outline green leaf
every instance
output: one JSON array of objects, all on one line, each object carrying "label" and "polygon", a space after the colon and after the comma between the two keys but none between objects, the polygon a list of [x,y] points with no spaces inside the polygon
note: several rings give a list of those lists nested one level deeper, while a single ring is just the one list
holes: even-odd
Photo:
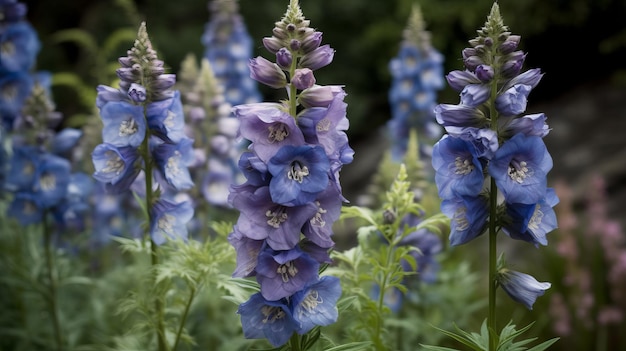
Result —
[{"label": "green leaf", "polygon": [[366,342],[354,342],[346,344],[336,346],[325,350],[326,351],[360,351],[372,345],[372,343],[368,341]]},{"label": "green leaf", "polygon": [[426,345],[420,344],[421,347],[427,350],[440,351],[461,351],[456,349],[451,348],[436,346],[430,345]]},{"label": "green leaf", "polygon": [[128,28],[121,28],[112,32],[106,39],[102,45],[101,53],[104,57],[108,57],[115,52],[113,51],[122,44],[128,43],[132,45],[137,35],[136,30]]},{"label": "green leaf", "polygon": [[359,218],[364,220],[373,226],[377,226],[377,223],[373,216],[373,213],[371,209],[357,206],[345,206],[341,208],[342,212],[340,219],[355,218]]},{"label": "green leaf", "polygon": [[473,350],[478,351],[484,351],[487,349],[482,346],[476,343],[473,339],[472,335],[464,331],[457,327],[456,329],[463,333],[463,336],[434,326],[433,327],[449,337],[469,347]]},{"label": "green leaf", "polygon": [[74,43],[89,54],[93,59],[98,53],[98,45],[94,37],[88,32],[84,30],[80,29],[67,29],[56,32],[52,36],[52,40],[57,43],[70,42]]},{"label": "green leaf", "polygon": [[527,350],[529,351],[543,351],[545,350],[553,344],[557,342],[560,338],[557,337],[546,341],[540,344],[535,346],[530,349]]}]

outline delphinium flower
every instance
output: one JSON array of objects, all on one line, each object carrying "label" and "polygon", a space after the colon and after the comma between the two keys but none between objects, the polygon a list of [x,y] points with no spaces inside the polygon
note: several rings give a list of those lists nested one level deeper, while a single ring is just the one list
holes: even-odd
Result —
[{"label": "delphinium flower", "polygon": [[[152,267],[158,266],[160,260],[158,246],[164,244],[169,240],[187,240],[187,223],[193,215],[194,210],[189,201],[178,201],[183,191],[193,186],[188,167],[194,160],[192,140],[186,136],[183,108],[179,91],[172,89],[176,82],[175,74],[165,74],[165,63],[158,58],[150,40],[144,22],[140,25],[135,43],[125,56],[119,58],[120,66],[116,71],[120,80],[118,89],[103,85],[98,86],[96,103],[103,123],[102,135],[103,143],[95,147],[92,156],[95,169],[93,176],[102,183],[109,193],[119,193],[135,192],[137,198],[145,199],[144,209],[147,216],[143,238],[150,243]],[[156,295],[154,299],[156,341],[159,350],[169,349],[165,332],[163,296]]]},{"label": "delphinium flower", "polygon": [[390,61],[389,67],[392,77],[392,86],[389,92],[389,102],[391,106],[392,118],[387,124],[389,129],[392,149],[392,155],[395,160],[401,160],[407,150],[410,129],[416,129],[419,134],[419,139],[422,144],[421,150],[426,155],[430,155],[432,144],[443,134],[440,126],[436,124],[433,110],[436,104],[437,90],[444,88],[443,57],[431,44],[429,32],[425,31],[425,25],[419,5],[414,5],[411,12],[398,55]]},{"label": "delphinium flower", "polygon": [[[193,178],[200,181],[199,186],[190,192],[197,208],[211,206],[196,212],[209,213],[209,216],[218,214],[214,213],[218,207],[222,209],[229,208],[228,197],[230,184],[236,183],[243,177],[237,165],[237,159],[245,147],[237,138],[239,120],[231,113],[231,105],[225,100],[223,92],[224,88],[220,81],[214,75],[211,63],[204,57],[199,68],[194,56],[189,55],[182,65],[180,85],[184,108],[187,119],[186,132],[189,137],[194,139],[195,162],[189,167]],[[196,220],[203,221],[196,215]]]},{"label": "delphinium flower", "polygon": [[[103,143],[95,147],[92,156],[95,169],[94,178],[103,184],[109,193],[121,194],[128,191],[142,171],[145,176],[145,195],[149,211],[150,237],[155,244],[164,243],[163,233],[171,239],[186,238],[187,234],[184,224],[190,219],[191,207],[187,202],[177,203],[170,194],[193,186],[187,167],[193,160],[192,140],[186,137],[184,130],[184,116],[179,92],[171,89],[175,82],[175,74],[164,74],[164,62],[158,59],[147,34],[145,23],[141,24],[134,47],[128,51],[128,55],[119,59],[121,66],[117,71],[120,81],[118,89],[102,85],[98,86],[97,104],[103,124],[102,135]],[[160,192],[154,192],[154,180],[158,181]],[[181,210],[184,215],[178,215]]]},{"label": "delphinium flower", "polygon": [[[52,215],[57,224],[56,228],[60,230],[68,225],[82,230],[84,226],[80,221],[80,214],[88,209],[87,199],[90,189],[90,182],[85,180],[82,173],[71,173],[70,158],[72,148],[76,145],[82,134],[79,130],[70,128],[61,129],[57,134],[54,130],[61,118],[49,96],[47,88],[35,82],[29,97],[25,100],[23,108],[15,120],[11,144],[13,154],[7,176],[6,188],[15,195],[8,210],[10,215],[23,224],[39,223],[48,215]],[[75,187],[79,182],[81,189]]]},{"label": "delphinium flower", "polygon": [[273,346],[283,345],[293,336],[295,340],[315,327],[333,323],[338,315],[336,303],[341,293],[338,278],[318,275],[319,266],[330,262],[329,251],[333,248],[332,225],[338,219],[342,201],[339,173],[343,165],[352,161],[353,150],[348,146],[345,92],[341,86],[324,86],[316,84],[314,71],[331,63],[335,51],[328,45],[321,45],[322,33],[309,27],[310,22],[304,18],[297,0],[291,0],[284,17],[274,25],[273,36],[262,39],[265,48],[275,56],[275,61],[259,57],[250,60],[251,76],[258,81],[274,88],[287,90],[288,100],[282,103],[260,103],[235,106],[234,112],[240,122],[239,133],[251,143],[248,150],[241,155],[239,166],[246,179],[245,183],[231,187],[230,202],[241,214],[228,239],[237,251],[237,267],[233,276],[240,277],[255,276],[260,285],[260,292],[241,305],[238,311],[241,317],[244,334],[246,338],[267,338]]},{"label": "delphinium flower", "polygon": [[37,55],[41,47],[36,31],[26,19],[27,8],[26,4],[13,0],[0,0],[0,122],[0,126],[8,130],[12,129],[14,121],[20,113],[25,100],[30,94],[34,83],[31,71],[35,64]]},{"label": "delphinium flower", "polygon": [[216,76],[224,87],[224,97],[232,106],[245,103],[254,103],[262,100],[255,81],[250,78],[250,72],[247,62],[252,56],[252,40],[247,31],[243,18],[239,13],[238,0],[211,0],[209,4],[209,10],[211,14],[211,19],[207,24],[202,40],[205,47],[204,57],[208,59]]},{"label": "delphinium flower", "polygon": [[[460,105],[441,104],[435,107],[436,119],[448,133],[434,146],[432,163],[436,173],[435,177],[442,203],[442,211],[451,218],[450,242],[453,246],[469,242],[489,229],[489,308],[488,327],[495,332],[495,290],[499,283],[512,298],[530,308],[539,292],[534,279],[517,279],[520,275],[501,267],[497,273],[496,242],[497,233],[501,229],[511,238],[526,241],[536,246],[547,244],[546,235],[557,226],[553,208],[559,201],[553,190],[547,187],[546,177],[553,164],[542,138],[549,132],[543,114],[524,115],[530,91],[538,84],[543,74],[537,69],[521,71],[526,54],[518,48],[520,36],[511,34],[501,19],[498,3],[494,3],[484,27],[478,31],[478,35],[462,53],[465,70],[450,72],[446,77],[451,87],[460,92]],[[490,336],[491,349],[495,347],[495,335]],[[544,291],[550,285],[542,284]]]}]

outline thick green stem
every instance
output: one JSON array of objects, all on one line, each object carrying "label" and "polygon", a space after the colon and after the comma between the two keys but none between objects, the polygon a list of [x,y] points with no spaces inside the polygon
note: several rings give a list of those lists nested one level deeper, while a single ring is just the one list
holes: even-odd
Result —
[{"label": "thick green stem", "polygon": [[193,287],[190,288],[191,291],[182,316],[180,322],[173,348],[172,349],[173,351],[177,350],[178,345],[183,331],[186,319],[192,303],[195,297],[196,291],[197,290]]},{"label": "thick green stem", "polygon": [[43,222],[44,246],[48,277],[49,297],[49,308],[53,326],[56,345],[56,349],[59,351],[63,350],[63,337],[59,317],[57,301],[57,286],[56,275],[54,271],[54,263],[52,249],[51,235],[46,218],[48,213],[44,212],[43,217]]},{"label": "thick green stem", "polygon": [[[489,337],[489,351],[496,351],[498,343],[498,338],[496,326],[496,302],[497,276],[497,205],[497,195],[498,191],[494,177],[490,178],[489,219],[489,274],[488,278],[489,282],[489,309],[487,322]],[[498,129],[498,113],[495,107],[495,103],[498,91],[498,82],[499,78],[497,73],[491,83],[491,91],[489,103],[489,114],[491,121],[491,129],[497,133]]]},{"label": "thick green stem", "polygon": [[497,230],[495,221],[497,208],[497,189],[495,184],[495,180],[491,177],[490,192],[490,209],[489,232],[489,298],[488,327],[490,344],[489,351],[496,351],[498,340],[496,325],[496,294],[497,282],[496,278],[497,252]]},{"label": "thick green stem", "polygon": [[[297,108],[297,90],[294,84],[289,83],[289,114],[295,118],[296,118]],[[297,57],[294,52],[292,61],[289,71],[290,80],[294,76],[297,65]]]},{"label": "thick green stem", "polygon": [[[146,227],[145,240],[150,240],[151,252],[151,265],[153,269],[159,264],[158,249],[158,245],[151,239],[150,232],[150,226],[153,220],[153,215],[151,209],[154,202],[154,196],[152,187],[153,177],[152,170],[153,164],[150,152],[149,141],[152,133],[147,129],[141,148],[142,153],[142,157],[144,161],[146,203],[147,221],[148,225]],[[165,334],[164,319],[164,308],[160,296],[156,295],[155,298],[155,309],[157,321],[157,331],[158,351],[164,351],[168,350],[168,347]],[[146,116],[146,124],[147,122],[147,107],[144,105],[144,116]],[[155,279],[156,277],[156,268],[155,270]]]}]

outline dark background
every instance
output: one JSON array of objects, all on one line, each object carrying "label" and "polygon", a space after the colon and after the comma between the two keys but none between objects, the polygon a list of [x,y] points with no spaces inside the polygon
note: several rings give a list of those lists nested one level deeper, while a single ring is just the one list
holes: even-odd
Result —
[{"label": "dark background", "polygon": [[[616,202],[626,203],[626,191],[624,187],[626,150],[623,138],[626,110],[626,0],[510,0],[499,2],[502,15],[511,32],[522,36],[520,48],[528,53],[524,69],[540,67],[546,75],[530,96],[528,113],[545,112],[553,131],[545,140],[555,160],[551,177],[565,179],[575,187],[592,172],[601,172],[607,179],[609,189]],[[300,4],[311,25],[324,33],[324,42],[336,49],[334,62],[316,73],[319,84],[342,84],[346,85],[351,143],[356,152],[354,164],[345,167],[342,176],[348,184],[348,194],[362,188],[379,157],[382,143],[380,128],[390,117],[387,95],[390,84],[388,62],[397,52],[412,2],[408,0],[302,0]],[[74,72],[88,79],[99,76],[93,69],[93,60],[76,44],[55,42],[52,35],[61,29],[80,28],[91,34],[101,44],[113,30],[122,27],[136,29],[142,19],[146,21],[149,34],[161,57],[170,68],[170,72],[177,73],[180,63],[188,52],[201,56],[204,49],[199,39],[210,16],[206,0],[138,0],[133,4],[126,1],[93,0],[85,1],[67,0],[45,1],[26,1],[29,7],[28,18],[37,30],[42,42],[42,50],[38,57],[38,69]],[[461,68],[460,53],[484,22],[493,1],[439,0],[418,1],[432,36],[433,46],[445,56],[445,72]],[[255,44],[255,55],[270,56],[261,45],[261,38],[271,35],[272,24],[281,18],[288,4],[288,0],[240,0],[240,9]],[[78,113],[89,113],[72,92],[62,88],[54,88],[58,110],[69,116]],[[458,103],[457,93],[448,88],[439,93],[439,103]],[[283,92],[261,89],[267,101],[284,97]],[[105,59],[111,63],[132,45],[128,42],[117,49],[117,53]],[[104,82],[93,81],[93,87]],[[612,210],[620,212],[617,203]]]}]

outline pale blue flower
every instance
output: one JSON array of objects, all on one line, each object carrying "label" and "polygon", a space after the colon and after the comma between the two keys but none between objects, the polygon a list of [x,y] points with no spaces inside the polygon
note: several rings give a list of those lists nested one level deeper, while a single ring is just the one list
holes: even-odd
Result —
[{"label": "pale blue flower", "polygon": [[539,282],[533,277],[527,274],[502,268],[498,273],[498,283],[513,300],[524,305],[527,309],[532,310],[533,305],[538,297],[544,295],[545,291],[551,287],[550,282]]}]

